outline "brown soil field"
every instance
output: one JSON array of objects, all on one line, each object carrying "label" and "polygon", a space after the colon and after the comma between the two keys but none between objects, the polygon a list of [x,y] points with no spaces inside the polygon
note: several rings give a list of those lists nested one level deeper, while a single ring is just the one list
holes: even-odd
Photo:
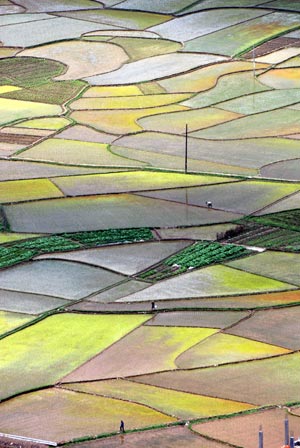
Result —
[{"label": "brown soil field", "polygon": [[[193,430],[205,435],[219,440],[223,442],[228,443],[245,448],[252,448],[258,446],[258,433],[260,425],[262,425],[264,440],[264,448],[268,448],[281,447],[284,443],[284,422],[286,415],[286,409],[274,409],[243,416],[234,417],[229,419],[216,420],[193,426]],[[294,432],[296,440],[299,434],[299,428],[300,418],[289,415],[289,429]]]},{"label": "brown soil field", "polygon": [[300,357],[298,352],[294,354],[289,354],[267,359],[245,362],[222,366],[201,369],[172,371],[134,377],[134,381],[183,391],[260,405],[273,404],[281,404],[300,401],[299,378]]},{"label": "brown soil field", "polygon": [[[156,302],[157,310],[171,310],[184,308],[187,309],[240,309],[244,310],[265,307],[271,307],[281,305],[300,304],[300,290],[295,291],[261,294],[246,295],[226,297],[201,299],[165,300]],[[72,305],[69,309],[79,311],[93,311],[98,312],[109,311],[113,312],[130,311],[149,311],[151,308],[151,301],[126,303],[93,303],[86,301]]]},{"label": "brown soil field", "polygon": [[260,341],[294,350],[300,350],[300,334],[295,329],[299,327],[300,313],[300,307],[298,306],[281,309],[272,309],[264,311],[258,311],[250,318],[238,324],[226,332],[236,335]]},{"label": "brown soil field", "polygon": [[225,446],[217,442],[209,441],[199,435],[197,435],[185,427],[174,427],[172,428],[162,429],[130,434],[120,435],[101,440],[98,440],[76,444],[76,448],[115,448],[119,447],[130,448],[180,448],[221,448]]},{"label": "brown soil field", "polygon": [[[279,37],[264,43],[256,48],[255,49],[255,57],[260,57],[280,49],[288,47],[296,47],[300,46],[300,39],[294,38],[283,37]],[[250,59],[253,58],[253,53],[254,52],[250,51],[249,51],[242,56]]]},{"label": "brown soil field", "polygon": [[199,342],[217,331],[212,329],[167,327],[150,327],[142,326],[129,334],[77,369],[72,372],[64,378],[61,382],[72,382],[111,378],[124,377],[131,375],[141,375],[147,373],[172,369],[176,369],[175,359],[182,353],[198,342]]},{"label": "brown soil field", "polygon": [[10,133],[0,133],[0,142],[2,142],[23,145],[30,145],[36,142],[42,138],[40,136],[32,135],[8,134]]},{"label": "brown soil field", "polygon": [[214,311],[201,311],[197,312],[191,311],[181,311],[179,312],[170,312],[157,314],[147,325],[152,326],[172,326],[197,327],[220,328],[228,327],[238,322],[244,318],[249,314],[246,312],[239,312],[231,311],[227,312],[221,311],[222,312]]}]

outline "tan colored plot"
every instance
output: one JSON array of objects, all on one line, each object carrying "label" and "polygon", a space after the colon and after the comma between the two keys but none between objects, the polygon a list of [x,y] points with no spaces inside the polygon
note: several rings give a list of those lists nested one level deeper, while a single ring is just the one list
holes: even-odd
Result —
[{"label": "tan colored plot", "polygon": [[170,105],[161,107],[145,109],[133,110],[92,111],[76,111],[71,114],[71,118],[80,123],[83,124],[89,125],[99,130],[118,135],[128,133],[134,133],[143,129],[137,124],[137,119],[147,116],[178,111],[187,110],[186,107],[178,105]]},{"label": "tan colored plot", "polygon": [[34,200],[48,198],[56,198],[63,197],[62,193],[53,183],[46,179],[34,179],[32,180],[6,181],[0,183],[0,203],[10,203],[22,201]]},{"label": "tan colored plot", "polygon": [[127,86],[97,86],[89,88],[82,96],[84,98],[107,97],[118,97],[139,95],[143,95],[143,93],[138,87],[133,85]]},{"label": "tan colored plot", "polygon": [[59,442],[67,442],[80,437],[104,433],[114,432],[118,430],[121,417],[126,422],[126,429],[135,429],[155,425],[166,424],[176,421],[176,419],[141,405],[103,397],[56,389],[48,389],[37,392],[26,394],[1,404],[0,412],[2,429],[5,433],[20,434],[24,436]]},{"label": "tan colored plot", "polygon": [[[185,447],[194,448],[224,448],[224,444],[208,440],[193,432],[184,426],[176,426],[168,428],[164,428],[148,431],[129,433],[97,440],[89,442],[89,448],[120,448],[120,444],[124,443],[126,447],[135,448],[158,448],[156,447],[165,448],[187,448]],[[86,448],[86,442],[76,443],[76,447],[81,448]]]},{"label": "tan colored plot", "polygon": [[103,110],[128,109],[143,109],[163,106],[180,102],[190,98],[190,94],[159,94],[157,95],[143,95],[117,97],[99,98],[82,98],[72,103],[71,108],[74,110],[98,110],[105,109]]},{"label": "tan colored plot", "polygon": [[270,64],[276,64],[280,63],[300,54],[300,48],[294,47],[290,47],[288,48],[284,48],[273,52],[263,56],[256,58],[256,62],[258,62]]},{"label": "tan colored plot", "polygon": [[[260,425],[263,427],[264,445],[267,448],[280,447],[284,445],[284,421],[287,415],[287,409],[273,409],[260,412],[252,413],[248,415],[235,416],[229,419],[221,419],[209,421],[192,426],[193,431],[197,432],[205,436],[215,438],[217,434],[218,440],[222,441],[222,446],[242,446],[245,448],[252,448],[258,446],[258,432]],[[288,415],[290,431],[294,433],[297,439],[299,428],[299,419],[294,414],[295,410],[293,409],[291,414]]]},{"label": "tan colored plot", "polygon": [[115,344],[98,356],[94,358],[64,378],[63,382],[90,380],[106,378],[126,377],[127,376],[172,369],[176,369],[175,359],[183,352],[197,343],[217,332],[219,330],[208,328],[166,327],[145,326],[139,328]]},{"label": "tan colored plot", "polygon": [[281,89],[300,88],[300,67],[291,67],[293,68],[288,68],[274,69],[267,72],[259,76],[259,81],[264,84],[270,87],[277,89]]},{"label": "tan colored plot", "polygon": [[74,41],[65,41],[28,49],[18,55],[21,56],[44,58],[59,61],[68,66],[64,74],[56,77],[57,80],[63,80],[78,79],[112,71],[122,66],[129,58],[122,48],[114,44],[98,42]]},{"label": "tan colored plot", "polygon": [[144,164],[137,161],[132,161],[113,154],[107,150],[108,146],[104,144],[84,142],[78,140],[48,139],[22,153],[18,158],[34,160],[40,160],[60,163],[72,165],[93,165],[104,166],[108,165],[123,166],[140,166]]},{"label": "tan colored plot", "polygon": [[[159,81],[160,85],[165,88],[167,92],[199,92],[207,90],[215,86],[220,77],[232,73],[253,70],[253,64],[250,62],[226,62],[209,66],[204,68],[198,69],[186,74],[172,77],[165,80]],[[257,64],[256,67],[258,69],[267,67],[267,64]]]},{"label": "tan colored plot", "polygon": [[194,131],[203,129],[237,119],[243,115],[233,112],[225,111],[214,108],[204,108],[202,109],[190,110],[181,112],[160,114],[153,117],[139,119],[138,122],[145,130],[150,130],[170,133],[175,134],[183,134],[185,131],[185,124],[188,123],[189,131]]}]

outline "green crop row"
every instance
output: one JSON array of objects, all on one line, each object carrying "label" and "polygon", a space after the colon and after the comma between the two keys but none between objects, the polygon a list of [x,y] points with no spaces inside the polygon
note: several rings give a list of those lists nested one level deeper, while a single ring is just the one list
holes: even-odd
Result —
[{"label": "green crop row", "polygon": [[11,84],[23,87],[28,87],[41,85],[46,83],[54,77],[63,73],[65,69],[64,64],[57,61],[41,58],[24,57],[20,58],[5,58],[0,61],[0,85]]},{"label": "green crop row", "polygon": [[145,241],[153,239],[153,236],[149,228],[134,228],[132,229],[113,229],[94,231],[80,232],[68,234],[64,234],[61,236],[70,238],[82,244],[95,246],[99,245],[112,243],[131,242]]},{"label": "green crop row", "polygon": [[248,221],[253,221],[264,225],[283,228],[285,229],[292,230],[300,232],[300,209],[294,209],[296,210],[291,210],[274,213],[261,216],[253,216],[245,218]]},{"label": "green crop row", "polygon": [[148,279],[158,281],[185,272],[190,269],[203,267],[213,264],[227,261],[244,256],[248,255],[252,252],[243,247],[232,244],[226,244],[226,245],[215,242],[210,242],[205,241],[201,242],[198,242],[184,249],[178,253],[170,257],[154,269],[141,273],[139,277],[143,279]]},{"label": "green crop row", "polygon": [[66,233],[62,235],[54,235],[30,239],[23,241],[9,243],[5,245],[0,246],[0,268],[4,268],[29,260],[35,256],[42,254],[56,252],[60,252],[85,248],[95,247],[107,244],[132,242],[153,240],[153,236],[150,229],[146,228],[138,228],[136,229],[113,229],[72,233]]}]

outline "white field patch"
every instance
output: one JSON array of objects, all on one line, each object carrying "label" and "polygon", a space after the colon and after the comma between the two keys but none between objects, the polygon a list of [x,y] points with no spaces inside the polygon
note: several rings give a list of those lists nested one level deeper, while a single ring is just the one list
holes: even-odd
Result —
[{"label": "white field patch", "polygon": [[158,79],[184,72],[213,63],[225,61],[225,57],[206,54],[193,54],[176,53],[164,55],[156,56],[127,64],[112,73],[89,77],[85,80],[95,85],[112,85],[129,84]]}]

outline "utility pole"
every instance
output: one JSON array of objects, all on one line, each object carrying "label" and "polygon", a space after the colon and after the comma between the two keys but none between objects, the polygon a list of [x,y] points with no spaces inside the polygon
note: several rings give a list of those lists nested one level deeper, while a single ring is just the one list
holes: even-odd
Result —
[{"label": "utility pole", "polygon": [[185,137],[185,174],[187,174],[187,166],[188,150],[188,124],[186,124]]},{"label": "utility pole", "polygon": [[262,427],[260,424],[259,431],[259,448],[263,448],[263,432]]},{"label": "utility pole", "polygon": [[253,75],[255,79],[256,76],[256,70],[255,55],[255,47],[253,46],[252,54],[253,56]]}]

